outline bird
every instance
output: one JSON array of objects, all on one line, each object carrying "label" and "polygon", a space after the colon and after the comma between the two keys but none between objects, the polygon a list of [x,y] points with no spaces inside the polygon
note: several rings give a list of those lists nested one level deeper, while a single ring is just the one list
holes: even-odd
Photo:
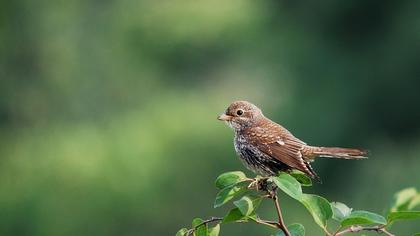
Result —
[{"label": "bird", "polygon": [[367,151],[360,149],[353,148],[325,147],[313,146],[309,145],[297,138],[290,132],[286,128],[264,116],[261,110],[255,105],[246,101],[235,101],[228,106],[225,112],[218,116],[218,120],[223,121],[234,130],[234,147],[236,152],[246,167],[255,173],[264,176],[275,176],[282,172],[290,172],[294,170],[300,171],[313,179],[321,180],[310,164],[316,157],[324,157],[344,159],[363,159],[367,158]]}]

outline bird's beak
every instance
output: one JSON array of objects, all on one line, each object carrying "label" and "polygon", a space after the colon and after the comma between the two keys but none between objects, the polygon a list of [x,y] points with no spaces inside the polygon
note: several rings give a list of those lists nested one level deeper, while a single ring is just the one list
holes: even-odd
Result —
[{"label": "bird's beak", "polygon": [[233,118],[231,117],[233,116],[227,115],[223,113],[224,114],[219,115],[217,118],[218,120],[223,121],[229,121]]}]

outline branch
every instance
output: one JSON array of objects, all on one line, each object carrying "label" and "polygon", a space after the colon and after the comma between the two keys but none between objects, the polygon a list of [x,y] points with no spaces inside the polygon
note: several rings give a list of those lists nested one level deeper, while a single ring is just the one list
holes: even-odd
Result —
[{"label": "branch", "polygon": [[224,218],[217,217],[213,217],[210,219],[206,220],[201,223],[197,225],[193,228],[189,230],[188,231],[186,235],[188,236],[190,235],[197,230],[200,226],[205,225],[209,223],[215,222],[218,221],[222,221],[223,219]]},{"label": "branch", "polygon": [[260,190],[267,192],[267,194],[261,197],[271,198],[274,201],[278,218],[278,222],[269,221],[259,222],[255,221],[258,223],[270,226],[271,227],[277,228],[282,230],[285,235],[286,236],[291,236],[291,235],[286,226],[283,219],[281,209],[278,198],[277,193],[277,187],[272,188],[266,183],[269,178],[265,177],[261,177],[263,178],[254,178],[253,180],[248,187],[249,188],[255,187],[257,191]]},{"label": "branch", "polygon": [[281,210],[277,194],[276,190],[272,190],[274,191],[269,191],[269,193],[275,204],[276,210],[278,217],[278,221],[277,226],[282,230],[285,235],[285,236],[289,236],[291,235],[286,226],[283,219]]},{"label": "branch", "polygon": [[274,228],[279,228],[277,222],[270,221],[264,220],[262,220],[258,218],[254,221],[258,224],[260,224],[268,226]]},{"label": "branch", "polygon": [[[193,228],[188,230],[186,235],[188,236],[193,234],[198,228],[204,225],[206,225],[210,223],[221,221],[224,219],[220,217],[213,217],[209,219],[204,221]],[[265,220],[258,218],[254,220],[255,223],[265,225],[274,228],[279,228],[278,223],[276,222]],[[236,222],[240,223],[244,223],[247,221],[236,221]]]},{"label": "branch", "polygon": [[334,236],[339,236],[343,235],[347,233],[353,233],[363,231],[363,230],[368,231],[375,231],[379,233],[383,233],[386,235],[390,236],[394,236],[394,235],[386,230],[384,225],[380,225],[382,226],[372,226],[368,227],[358,226],[351,226],[348,228],[341,231],[335,233]]}]

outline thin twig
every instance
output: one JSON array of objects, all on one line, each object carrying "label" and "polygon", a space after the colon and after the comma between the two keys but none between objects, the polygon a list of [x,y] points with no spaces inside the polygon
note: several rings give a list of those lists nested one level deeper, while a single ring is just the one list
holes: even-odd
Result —
[{"label": "thin twig", "polygon": [[[204,221],[193,228],[188,230],[188,231],[186,235],[188,236],[192,234],[200,227],[204,225],[206,225],[213,222],[222,221],[223,219],[224,218],[217,217],[213,217],[209,219]],[[264,220],[262,219],[258,218],[254,220],[255,223],[265,225],[274,228],[279,228],[278,223],[273,221]],[[248,222],[246,220],[244,221],[237,221],[235,222],[242,223]]]},{"label": "thin twig", "polygon": [[204,221],[201,223],[192,228],[193,229],[188,230],[187,234],[185,235],[189,236],[190,235],[197,230],[200,226],[204,225],[208,225],[206,224],[218,221],[222,221],[223,219],[224,218],[217,217],[213,217],[209,219]]},{"label": "thin twig", "polygon": [[272,197],[273,201],[274,201],[278,217],[278,227],[282,230],[285,235],[285,236],[289,236],[291,235],[286,226],[283,219],[281,210],[279,202],[277,195],[277,194],[274,190],[274,193]]},{"label": "thin twig", "polygon": [[353,233],[363,231],[375,231],[379,233],[383,233],[386,235],[390,236],[394,236],[393,234],[389,232],[383,227],[386,227],[382,225],[380,226],[372,226],[368,227],[358,226],[350,226],[350,227],[343,230],[335,233],[334,236],[339,236],[343,235],[347,233]]},{"label": "thin twig", "polygon": [[260,224],[268,226],[274,228],[278,228],[278,226],[277,222],[268,221],[259,219],[258,218],[254,221],[258,224]]}]

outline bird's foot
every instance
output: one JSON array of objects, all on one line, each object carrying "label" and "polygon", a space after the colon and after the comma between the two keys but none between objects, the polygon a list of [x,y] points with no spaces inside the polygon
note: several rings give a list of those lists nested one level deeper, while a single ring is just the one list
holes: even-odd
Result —
[{"label": "bird's foot", "polygon": [[274,191],[275,193],[276,188],[277,188],[270,179],[269,177],[264,177],[258,176],[253,179],[253,180],[248,186],[249,189],[254,189],[258,191],[264,191],[269,192]]}]

